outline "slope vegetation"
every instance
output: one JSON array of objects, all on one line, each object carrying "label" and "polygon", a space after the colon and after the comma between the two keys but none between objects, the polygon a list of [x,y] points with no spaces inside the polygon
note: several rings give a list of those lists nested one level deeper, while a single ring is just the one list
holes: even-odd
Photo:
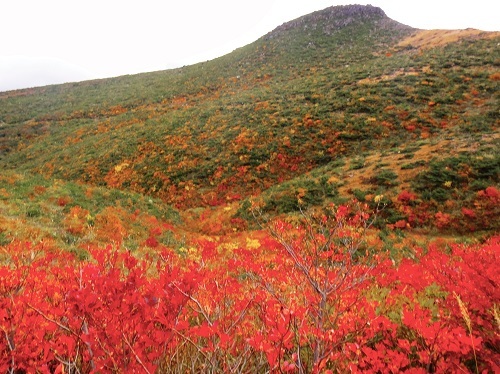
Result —
[{"label": "slope vegetation", "polygon": [[[383,194],[388,207],[385,218],[389,224],[428,225],[434,218],[434,214],[446,210],[463,220],[460,208],[473,209],[478,192],[498,185],[499,157],[496,151],[498,144],[498,34],[468,30],[457,32],[415,30],[388,18],[381,9],[369,6],[330,7],[282,25],[253,43],[215,60],[174,70],[2,93],[0,97],[0,162],[4,168],[87,184],[130,191],[158,198],[180,210],[240,204],[238,212],[233,218],[249,218],[244,211],[248,198],[262,197],[266,212],[289,213],[300,209],[299,202],[311,206],[353,197],[364,200]],[[397,207],[397,196],[403,191],[410,191],[423,211],[432,213],[429,217],[411,218]]]}]

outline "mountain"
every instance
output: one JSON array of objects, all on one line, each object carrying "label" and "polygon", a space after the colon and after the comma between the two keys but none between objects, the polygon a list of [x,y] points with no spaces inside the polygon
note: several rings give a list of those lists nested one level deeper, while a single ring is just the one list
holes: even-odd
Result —
[{"label": "mountain", "polygon": [[[353,5],[327,8],[281,25],[253,43],[217,59],[177,69],[122,77],[7,92],[0,95],[0,162],[2,169],[133,192],[158,198],[180,210],[238,204],[239,212],[232,218],[245,218],[244,207],[250,197],[263,199],[266,212],[289,213],[299,209],[298,199],[309,206],[353,197],[368,201],[375,195],[384,195],[389,207],[386,217],[388,224],[403,222],[419,226],[432,224],[433,216],[425,217],[425,212],[439,213],[451,201],[458,202],[450,211],[460,214],[461,205],[473,206],[476,193],[499,183],[498,129],[498,52],[499,34],[468,30],[450,32],[417,30],[390,19],[378,7]],[[406,189],[415,194],[422,212],[412,219],[398,205],[397,196]]]},{"label": "mountain", "polygon": [[81,372],[210,373],[499,372],[498,332],[498,268],[500,249],[499,57],[500,34],[475,30],[416,30],[389,19],[379,8],[368,6],[331,7],[283,24],[253,43],[215,60],[173,70],[0,93],[0,372]]}]

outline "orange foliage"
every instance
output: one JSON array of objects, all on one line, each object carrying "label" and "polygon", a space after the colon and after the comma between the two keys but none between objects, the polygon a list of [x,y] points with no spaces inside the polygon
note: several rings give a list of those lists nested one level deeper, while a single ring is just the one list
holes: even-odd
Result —
[{"label": "orange foliage", "polygon": [[63,226],[66,231],[74,235],[82,235],[88,228],[88,219],[90,215],[89,211],[78,206],[72,207],[63,220]]},{"label": "orange foliage", "polygon": [[496,72],[489,76],[489,80],[490,79],[494,81],[500,81],[500,72]]},{"label": "orange foliage", "polygon": [[131,222],[132,218],[125,210],[115,207],[106,207],[103,211],[96,215],[94,220],[95,224],[95,232],[97,240],[104,243],[115,243],[119,245],[122,243],[128,232],[129,228],[127,222]]}]

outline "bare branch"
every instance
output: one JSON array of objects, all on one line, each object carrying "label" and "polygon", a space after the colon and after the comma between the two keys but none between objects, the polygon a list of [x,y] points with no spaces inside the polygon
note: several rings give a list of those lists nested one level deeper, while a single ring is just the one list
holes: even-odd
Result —
[{"label": "bare branch", "polygon": [[142,367],[147,374],[150,374],[150,372],[144,364],[133,348],[128,339],[122,331],[122,336],[126,344],[130,349],[136,360]]}]

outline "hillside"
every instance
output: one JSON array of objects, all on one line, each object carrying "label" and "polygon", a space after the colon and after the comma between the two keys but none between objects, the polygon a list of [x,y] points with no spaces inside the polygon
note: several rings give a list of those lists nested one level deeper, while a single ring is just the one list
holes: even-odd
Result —
[{"label": "hillside", "polygon": [[[497,142],[498,110],[497,76],[498,56],[496,49],[498,33],[469,32],[450,39],[448,33],[436,31],[432,36],[390,20],[380,8],[357,6],[329,8],[284,24],[255,42],[219,59],[175,70],[3,93],[0,106],[2,163],[5,168],[90,184],[130,190],[157,197],[180,209],[221,205],[260,194],[274,186],[326,166],[321,178],[305,178],[285,193],[284,200],[296,200],[297,188],[305,189],[306,202],[316,204],[341,192],[361,191],[365,194],[378,194],[390,188],[393,198],[398,192],[394,185],[416,189],[415,177],[427,170],[432,157],[441,153],[451,164],[453,156],[465,159],[455,169],[471,168],[475,159],[486,158],[493,169],[486,175],[474,171],[457,185],[458,191],[449,191],[455,198],[468,199],[469,183],[476,192],[489,183],[498,183],[498,156],[494,151]],[[377,173],[394,173],[392,186],[377,183]],[[415,152],[437,144],[434,152],[415,157]],[[344,169],[333,172],[330,165],[347,164]],[[293,207],[277,207],[278,211],[293,211]],[[442,192],[438,202],[447,200],[447,193]],[[364,180],[352,178],[357,174],[364,175]]]},{"label": "hillside", "polygon": [[185,373],[190,372],[292,373],[397,372],[496,372],[500,370],[498,257],[500,245],[500,90],[500,33],[475,30],[416,30],[390,19],[377,7],[352,5],[328,8],[287,22],[254,42],[220,58],[179,69],[0,93],[0,372],[88,373],[105,372]]},{"label": "hillside", "polygon": [[[179,69],[110,79],[7,92],[0,95],[0,160],[3,168],[98,186],[122,189],[157,197],[179,209],[219,206],[264,194],[268,210],[285,213],[298,209],[297,194],[310,206],[351,196],[362,197],[383,194],[393,201],[404,188],[412,191],[437,213],[449,200],[471,206],[476,192],[498,183],[499,159],[496,150],[498,143],[498,34],[470,30],[453,34],[438,30],[432,33],[412,29],[388,18],[381,9],[369,6],[345,6],[325,9],[284,24],[253,43],[215,60]],[[452,170],[427,182],[429,169],[441,167]],[[409,218],[395,211],[388,217],[391,224]],[[452,183],[450,188],[442,187],[447,181]],[[415,220],[425,225],[428,219]]]}]

